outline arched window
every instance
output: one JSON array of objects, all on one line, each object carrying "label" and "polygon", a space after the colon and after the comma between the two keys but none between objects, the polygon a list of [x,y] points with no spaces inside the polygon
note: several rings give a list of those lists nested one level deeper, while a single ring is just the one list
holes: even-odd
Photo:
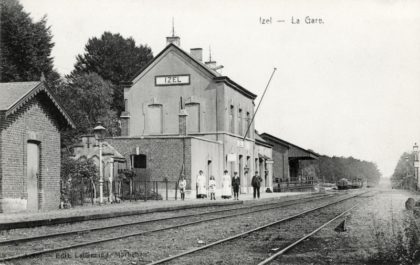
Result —
[{"label": "arched window", "polygon": [[200,131],[200,104],[198,103],[189,103],[185,105],[186,110],[188,114],[187,119],[187,133],[196,133]]},{"label": "arched window", "polygon": [[148,106],[147,117],[148,132],[151,134],[162,134],[163,132],[163,114],[162,105],[160,104],[152,104]]}]

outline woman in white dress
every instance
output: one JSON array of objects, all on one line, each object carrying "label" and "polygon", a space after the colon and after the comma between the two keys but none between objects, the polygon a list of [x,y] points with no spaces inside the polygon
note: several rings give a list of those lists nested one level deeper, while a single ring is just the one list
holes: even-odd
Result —
[{"label": "woman in white dress", "polygon": [[199,174],[196,179],[197,193],[197,198],[205,198],[206,196],[207,191],[206,190],[206,178],[203,174],[203,171],[201,170],[200,169]]},{"label": "woman in white dress", "polygon": [[224,199],[228,199],[232,197],[231,177],[228,173],[228,172],[226,169],[222,178],[222,198]]}]

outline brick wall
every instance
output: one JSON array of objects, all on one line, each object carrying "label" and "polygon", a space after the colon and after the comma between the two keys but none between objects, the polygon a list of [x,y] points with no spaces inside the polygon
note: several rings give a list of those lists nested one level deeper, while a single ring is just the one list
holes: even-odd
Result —
[{"label": "brick wall", "polygon": [[[26,201],[28,197],[27,191],[26,169],[27,157],[26,150],[28,141],[33,141],[39,144],[40,148],[40,173],[38,189],[39,206],[40,210],[45,210],[58,209],[60,198],[60,136],[56,116],[49,106],[44,105],[42,99],[39,95],[30,101],[16,113],[8,116],[2,126],[0,137],[1,151],[1,158],[0,162],[2,170],[1,173],[2,195],[4,211],[6,211],[5,201],[9,199]],[[12,209],[9,210],[24,210],[22,209]]]},{"label": "brick wall", "polygon": [[170,181],[177,181],[179,178],[183,162],[185,158],[185,174],[188,183],[191,183],[191,138],[146,138],[142,139],[138,138],[133,138],[117,137],[115,138],[109,138],[105,140],[122,154],[127,160],[129,163],[131,154],[135,154],[135,148],[139,146],[140,154],[146,155],[147,167],[151,175],[151,180],[163,180],[166,178]]}]

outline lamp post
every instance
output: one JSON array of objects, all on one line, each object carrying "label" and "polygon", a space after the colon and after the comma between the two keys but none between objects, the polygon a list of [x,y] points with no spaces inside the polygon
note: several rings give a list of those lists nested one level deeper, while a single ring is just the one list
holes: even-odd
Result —
[{"label": "lamp post", "polygon": [[99,147],[99,185],[100,201],[100,205],[104,204],[103,203],[103,185],[104,181],[103,176],[102,157],[102,145],[104,137],[106,130],[101,124],[102,123],[98,123],[98,124],[94,129],[94,133],[95,137],[98,141]]},{"label": "lamp post", "polygon": [[416,142],[413,147],[414,159],[414,171],[416,183],[416,190],[418,190],[419,186],[419,182],[418,184],[419,178],[419,171],[418,173],[419,165],[418,148],[418,146]]}]

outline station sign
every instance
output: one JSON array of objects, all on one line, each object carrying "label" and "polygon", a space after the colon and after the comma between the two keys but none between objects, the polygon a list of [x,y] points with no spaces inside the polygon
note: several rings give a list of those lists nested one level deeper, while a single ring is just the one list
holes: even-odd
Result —
[{"label": "station sign", "polygon": [[236,154],[232,153],[228,153],[230,154],[227,154],[227,162],[236,162]]},{"label": "station sign", "polygon": [[165,75],[155,76],[155,85],[158,86],[164,86],[183,85],[189,85],[190,83],[190,76],[189,74],[185,74],[183,75]]}]

